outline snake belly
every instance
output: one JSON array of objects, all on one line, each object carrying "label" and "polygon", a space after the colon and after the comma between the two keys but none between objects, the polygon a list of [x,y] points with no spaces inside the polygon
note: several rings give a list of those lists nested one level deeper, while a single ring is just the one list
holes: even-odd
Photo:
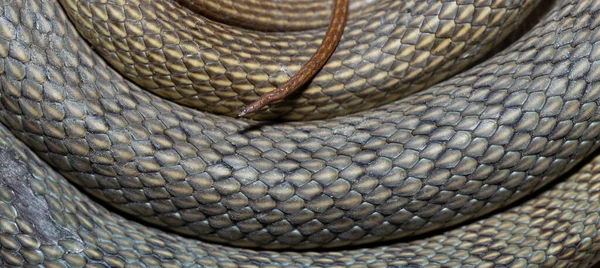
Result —
[{"label": "snake belly", "polygon": [[[186,183],[208,199],[220,194],[219,201],[199,200],[210,227],[229,222],[216,212],[229,209],[234,217],[244,216],[238,193],[245,194],[255,206],[273,203],[251,196],[272,185],[263,195],[278,201],[294,192],[286,201],[307,193],[321,192],[312,208],[317,210],[328,203],[326,195],[344,192],[349,202],[370,189],[341,221],[328,222],[334,246],[353,243],[343,239],[350,236],[364,238],[363,243],[381,239],[352,230],[347,233],[338,231],[362,212],[376,211],[367,223],[374,220],[384,236],[395,233],[392,221],[412,214],[400,227],[411,233],[462,221],[464,213],[473,216],[527,194],[574,166],[597,147],[598,125],[597,45],[599,4],[586,0],[558,2],[548,17],[506,51],[471,70],[416,95],[370,111],[329,120],[261,126],[249,121],[225,118],[188,109],[157,98],[126,81],[104,64],[79,37],[56,1],[3,0],[0,9],[0,77],[2,110],[0,120],[13,134],[3,128],[0,140],[3,174],[1,184],[0,257],[8,266],[26,263],[62,266],[124,266],[128,264],[154,266],[249,266],[268,265],[303,266],[470,265],[544,265],[588,264],[596,259],[598,240],[597,160],[593,160],[570,177],[523,204],[437,236],[378,247],[349,250],[294,253],[240,249],[194,241],[141,225],[109,212],[81,194],[33,153],[37,154],[70,179],[102,199],[125,204],[123,209],[170,223],[185,222],[186,210],[173,214],[169,207],[186,207]],[[282,229],[267,226],[246,241],[257,243],[283,244],[299,237],[308,245],[328,239],[327,235],[267,237]],[[294,210],[294,202],[282,202],[260,219],[278,219],[279,212],[306,215]],[[458,207],[457,202],[437,203],[458,196],[467,196],[467,201]],[[240,227],[225,226],[225,235],[235,236]],[[349,163],[334,176],[317,171],[336,169]],[[307,179],[304,171],[316,173],[303,185],[290,185]],[[288,169],[291,177],[281,178],[276,171]],[[316,183],[328,186],[320,190],[310,190]],[[331,216],[349,204],[342,201]],[[389,216],[378,223],[376,214]],[[283,151],[287,159],[275,162],[280,156]],[[301,194],[294,191],[308,185]],[[168,200],[159,196],[172,193]],[[246,174],[257,174],[255,181]],[[428,214],[430,221],[420,224]]]}]

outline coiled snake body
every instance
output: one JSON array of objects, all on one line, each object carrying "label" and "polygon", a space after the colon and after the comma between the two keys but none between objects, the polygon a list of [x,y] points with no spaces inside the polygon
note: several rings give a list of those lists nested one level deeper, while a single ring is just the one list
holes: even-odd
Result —
[{"label": "coiled snake body", "polygon": [[[4,126],[1,131],[0,230],[0,258],[5,265],[86,266],[358,266],[511,266],[559,266],[592,264],[599,249],[598,158],[591,161],[566,179],[550,186],[543,193],[501,212],[496,209],[533,193],[578,164],[596,149],[600,133],[599,101],[600,3],[592,0],[558,1],[544,19],[511,47],[474,68],[409,97],[370,110],[320,121],[263,124],[197,111],[146,92],[111,69],[78,34],[67,17],[66,10],[80,28],[95,13],[101,20],[97,33],[104,27],[120,34],[106,10],[120,10],[131,18],[121,25],[152,19],[179,18],[181,32],[147,45],[184,39],[187,25],[210,32],[205,40],[214,41],[215,32],[242,31],[216,24],[203,29],[200,19],[168,15],[172,1],[70,1],[0,0],[0,119]],[[407,1],[406,11],[391,1],[382,1],[382,6],[405,33],[411,33],[410,19],[401,14],[469,17],[476,26],[482,15],[500,19],[502,26],[514,25],[531,9],[535,1]],[[135,70],[144,78],[143,63],[132,69],[117,61],[123,49],[135,52],[139,44],[104,39],[82,31],[116,69]],[[482,45],[465,42],[463,56],[448,56],[442,76],[457,72],[451,68],[483,55],[506,32],[495,30],[485,33]],[[154,89],[182,92],[177,82],[156,83],[181,71],[176,59],[159,64],[145,63],[157,79],[145,82],[128,73],[135,83],[157,85]],[[62,175],[97,198],[127,214],[183,234],[221,243],[213,244],[150,228],[106,210],[66,182]],[[434,236],[375,246],[371,242],[405,237],[456,224],[494,211],[494,214]],[[368,62],[377,47],[359,51],[344,46],[344,39],[338,49],[340,62],[358,57]],[[148,38],[158,29],[142,23],[140,28],[124,27],[133,37]],[[224,48],[244,54],[247,48],[234,44],[206,45],[206,55]],[[342,91],[371,86],[362,79],[345,77]],[[312,248],[305,252],[242,249],[238,246],[259,246],[267,248]],[[408,60],[410,67],[421,66],[425,78],[430,72],[424,65],[444,63],[443,59],[424,62]],[[145,54],[179,55],[166,46],[152,48]],[[380,25],[387,45],[395,42],[393,29]],[[316,246],[336,247],[367,242],[356,249],[311,249]],[[429,35],[405,34],[406,42]],[[259,58],[251,65],[268,66],[267,60]],[[212,72],[211,58],[200,61]],[[308,89],[324,81],[318,75]],[[170,76],[159,72],[170,68],[176,72]],[[401,59],[396,64],[382,72],[394,72]],[[420,9],[422,3],[434,8]],[[321,75],[327,76],[327,65]]]}]

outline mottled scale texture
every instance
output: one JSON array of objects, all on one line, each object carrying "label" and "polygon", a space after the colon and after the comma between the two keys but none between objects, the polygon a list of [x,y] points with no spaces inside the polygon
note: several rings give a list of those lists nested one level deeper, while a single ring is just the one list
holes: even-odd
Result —
[{"label": "mottled scale texture", "polygon": [[[38,154],[76,183],[101,199],[141,219],[190,236],[241,246],[262,246],[271,248],[327,246],[331,247],[403,237],[454,224],[485,213],[540,187],[578,162],[594,148],[599,132],[597,107],[598,91],[590,72],[593,35],[563,44],[554,42],[562,36],[570,37],[577,29],[548,20],[508,51],[476,69],[413,97],[367,112],[331,120],[258,126],[247,122],[202,113],[176,105],[145,92],[124,80],[104,64],[79,37],[56,2],[28,3],[35,12],[21,12],[22,21],[37,21],[33,23],[16,24],[10,14],[17,14],[18,5],[6,5],[4,22],[9,48],[2,83],[2,121]],[[538,62],[549,53],[531,53],[548,50],[555,58],[543,65]],[[61,52],[40,57],[48,47]],[[572,61],[562,55],[580,57]],[[47,30],[43,21],[52,21]]]},{"label": "mottled scale texture", "polygon": [[[253,30],[274,32],[279,31],[301,31],[327,27],[332,10],[332,5],[333,1],[325,0],[288,0],[284,1],[276,0],[184,0],[176,0],[183,6],[195,12],[212,20],[226,24]],[[355,0],[350,2],[348,18],[353,19],[365,13],[372,12],[378,4],[378,1],[370,0]]]},{"label": "mottled scale texture", "polygon": [[[251,103],[290,79],[315,52],[323,39],[325,28],[291,33],[279,32],[269,33],[243,29],[214,22],[181,7],[173,0],[108,0],[60,0],[82,34],[111,65],[137,84],[160,96],[187,106],[219,114],[237,116],[245,104]],[[340,43],[326,65],[299,93],[252,116],[256,119],[283,119],[294,120],[323,119],[376,107],[423,89],[455,74],[483,56],[533,10],[539,0],[504,0],[450,1],[412,0],[408,1],[382,0],[375,5],[375,9],[349,20]]]},{"label": "mottled scale texture", "polygon": [[[57,1],[0,0],[0,119],[3,125],[0,131],[0,259],[4,265],[87,266],[230,266],[417,266],[585,266],[596,261],[600,248],[598,175],[600,160],[587,158],[597,147],[600,132],[599,117],[600,2],[589,0],[556,1],[554,9],[537,26],[508,49],[463,74],[407,98],[368,111],[324,121],[276,123],[264,124],[203,113],[165,100],[143,90],[114,72],[80,37]],[[261,246],[267,249],[329,247],[370,243],[351,250],[342,248],[292,252],[245,249],[201,242],[141,225],[138,220],[202,239],[239,246]],[[124,219],[87,198],[61,176],[129,216]],[[407,237],[453,225],[434,236]],[[402,237],[406,238],[399,242],[372,243]],[[501,211],[496,209],[514,202],[521,202]],[[569,177],[564,174],[577,166]]]},{"label": "mottled scale texture", "polygon": [[[330,247],[403,237],[463,221],[499,206],[544,184],[546,176],[554,177],[568,165],[572,165],[592,149],[599,128],[593,122],[595,113],[585,113],[578,131],[567,138],[560,137],[509,150],[502,147],[513,139],[514,130],[499,123],[502,109],[488,110],[485,121],[473,120],[483,111],[484,101],[473,100],[476,109],[469,108],[467,98],[451,98],[455,90],[476,90],[488,95],[490,90],[456,86],[457,79],[428,93],[372,111],[325,122],[290,123],[254,127],[243,121],[204,114],[172,104],[130,85],[98,59],[79,37],[63,15],[64,36],[55,38],[50,46],[61,50],[57,57],[24,59],[18,55],[41,54],[46,47],[35,43],[37,39],[15,38],[14,52],[8,54],[6,75],[2,77],[3,87],[1,120],[37,153],[76,183],[103,200],[141,219],[187,235],[238,246],[262,246],[272,248],[326,246]],[[466,117],[453,120],[442,113],[423,113],[428,106],[435,112],[435,108],[445,106],[456,114],[464,110]],[[559,128],[551,125],[522,131],[532,139]],[[18,32],[38,32],[40,28],[28,29],[28,25],[14,25],[14,37],[23,36]],[[527,111],[539,117],[543,106],[537,105]],[[585,101],[585,107],[596,107],[595,99]],[[20,69],[32,71],[31,75],[20,76]],[[426,102],[437,93],[438,102]],[[542,104],[548,96],[537,94]],[[61,12],[56,3],[47,3],[54,7]],[[499,161],[499,169],[490,165]],[[6,10],[18,7],[10,4]],[[447,127],[435,129],[436,124]],[[542,157],[539,152],[553,157]]]},{"label": "mottled scale texture", "polygon": [[42,265],[46,267],[355,267],[527,267],[584,267],[598,261],[600,246],[600,158],[594,159],[567,178],[519,205],[480,220],[437,235],[412,241],[352,250],[293,252],[258,251],[217,245],[184,238],[139,224],[110,212],[82,194],[8,132],[5,127],[0,128],[0,171],[2,175],[0,182],[0,265],[5,266]]}]

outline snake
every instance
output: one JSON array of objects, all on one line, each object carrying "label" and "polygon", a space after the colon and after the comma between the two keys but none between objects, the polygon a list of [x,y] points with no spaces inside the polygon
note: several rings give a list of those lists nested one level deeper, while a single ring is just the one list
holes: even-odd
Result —
[{"label": "snake", "polygon": [[[309,30],[328,26],[330,22],[327,18],[332,16],[332,5],[327,1],[269,1],[247,0],[238,1],[226,0],[179,0],[178,2],[183,6],[206,18],[226,24],[248,29],[273,32]],[[373,0],[356,0],[349,3],[349,19],[353,19],[363,13],[371,12],[376,7]]]},{"label": "snake", "polygon": [[266,106],[290,96],[314,78],[327,62],[334,52],[340,41],[343,34],[344,27],[346,23],[349,6],[349,1],[345,0],[334,0],[331,19],[324,38],[316,51],[313,55],[301,68],[296,74],[286,82],[275,89],[262,96],[257,100],[242,109],[238,117],[242,117],[248,114],[257,112]]},{"label": "snake", "polygon": [[[106,53],[75,28],[86,20],[69,19],[68,13],[86,4],[71,5],[52,0],[1,0],[0,11],[0,165],[0,259],[3,265],[84,266],[222,266],[226,267],[303,266],[383,267],[390,266],[586,266],[598,261],[600,208],[598,185],[600,157],[592,158],[600,136],[598,71],[599,4],[592,0],[557,0],[550,12],[530,31],[505,50],[470,69],[425,90],[371,109],[321,120],[263,123],[200,111],[160,97],[139,87],[141,83],[117,72],[118,66]],[[473,1],[487,11],[508,2]],[[507,24],[517,23],[526,12],[516,11]],[[447,3],[452,1],[404,1],[412,12],[411,3]],[[100,14],[106,1],[92,2],[101,6],[87,5]],[[513,1],[515,5],[524,7],[536,1]],[[154,3],[139,1],[115,1],[110,3]],[[492,31],[496,41],[507,35]],[[446,10],[439,4],[427,12]],[[441,227],[440,233],[425,234]]]},{"label": "snake", "polygon": [[[136,1],[103,5],[97,2],[64,1],[65,9],[81,33],[111,65],[137,84],[162,97],[187,106],[218,114],[237,116],[244,107],[286,81],[304,65],[316,51],[326,32],[324,28],[306,31],[275,33],[246,30],[213,22],[170,1]],[[511,21],[521,18],[517,3],[498,2],[493,10],[490,5],[478,8],[471,4],[464,6],[456,3],[448,5],[438,1],[431,5],[426,1],[410,1],[406,3],[390,0],[378,2],[373,11],[363,13],[347,23],[342,40],[329,60],[301,93],[251,117],[255,119],[310,120],[329,118],[372,108],[422,89],[451,75],[486,54],[500,38],[509,34],[510,27],[504,31],[502,25],[511,25]],[[536,1],[526,1],[524,9],[531,10]],[[167,25],[168,29],[160,30],[159,25]],[[154,25],[147,30],[142,25]],[[370,34],[364,34],[368,24]],[[444,16],[455,17],[451,22]],[[428,14],[440,14],[440,18]]]},{"label": "snake", "polygon": [[[77,72],[65,70],[41,76],[39,92],[26,85],[28,98],[6,95],[6,103],[0,114],[12,132],[69,179],[100,200],[137,219],[178,233],[211,241],[246,247],[296,248],[333,247],[400,238],[466,220],[509,200],[521,188],[534,190],[529,184],[543,185],[546,175],[556,176],[561,163],[572,162],[569,153],[584,152],[591,149],[589,142],[573,147],[568,143],[548,147],[548,154],[557,149],[564,151],[563,157],[535,159],[525,157],[516,163],[510,158],[503,159],[513,165],[524,165],[522,173],[514,173],[502,189],[475,182],[468,184],[466,174],[474,181],[509,173],[509,167],[495,170],[485,162],[501,161],[503,145],[510,142],[512,130],[489,119],[479,126],[473,115],[455,129],[447,127],[433,133],[434,118],[425,120],[411,113],[419,110],[418,105],[438,105],[409,100],[368,112],[322,121],[260,125],[253,121],[234,119],[201,112],[178,105],[135,87],[114,73],[92,75],[98,69],[113,70],[105,65],[96,69],[96,62],[86,60],[94,71],[77,74],[84,64],[75,64]],[[15,75],[16,81],[6,80],[5,89],[10,90],[20,79],[19,65],[10,64],[6,73]],[[459,150],[472,138],[466,130],[472,127],[478,136],[465,158]],[[65,12],[83,9],[87,2],[63,2]],[[13,46],[16,54],[28,54],[24,46]],[[440,181],[451,180],[444,193],[439,189]],[[595,125],[587,125],[581,131],[593,133]],[[459,104],[441,103],[460,110],[466,108]],[[422,146],[430,136],[437,141],[429,146]],[[429,206],[423,199],[442,198]],[[437,116],[443,125],[452,118]],[[74,59],[84,54],[75,52],[67,58]],[[30,74],[22,78],[28,81],[39,75]],[[75,85],[84,92],[69,91]],[[444,151],[445,142],[452,150]],[[150,1],[145,3],[155,5],[160,2]],[[83,44],[69,47],[84,48]]]}]

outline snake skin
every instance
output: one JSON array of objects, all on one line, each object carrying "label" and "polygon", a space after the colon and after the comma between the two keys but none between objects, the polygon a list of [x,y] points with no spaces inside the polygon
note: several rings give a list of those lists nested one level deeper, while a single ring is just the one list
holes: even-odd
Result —
[{"label": "snake skin", "polygon": [[[6,265],[37,264],[61,266],[195,266],[311,266],[404,266],[413,265],[550,266],[587,265],[596,260],[599,247],[598,158],[564,181],[525,203],[439,235],[396,244],[352,250],[295,252],[254,251],[198,242],[143,226],[111,213],[79,193],[32,152],[40,156],[71,180],[101,199],[153,223],[186,224],[174,228],[211,232],[201,237],[241,245],[259,244],[267,247],[308,246],[328,242],[330,246],[370,242],[418,233],[474,218],[529,194],[575,166],[597,147],[600,131],[599,114],[600,2],[589,0],[559,1],[551,13],[527,35],[504,52],[469,71],[411,97],[369,111],[325,121],[260,125],[254,122],[211,115],[170,103],[136,87],[115,73],[81,40],[56,1],[0,0],[0,120],[27,148],[3,128],[0,137],[0,188],[0,258]],[[289,228],[298,219],[297,229]]]},{"label": "snake skin", "polygon": [[[547,76],[535,81],[519,80],[521,73],[514,70],[510,55],[502,57],[507,61],[488,66],[474,77],[459,77],[422,94],[367,112],[329,120],[259,126],[252,122],[207,114],[177,105],[139,89],[112,70],[85,45],[64,15],[47,19],[60,27],[48,45],[35,43],[45,28],[27,24],[13,25],[11,16],[4,20],[7,39],[11,41],[0,93],[0,120],[31,148],[63,174],[98,198],[139,219],[190,236],[238,246],[261,246],[271,248],[306,248],[318,246],[335,247],[403,237],[458,223],[480,215],[534,190],[573,165],[592,150],[600,133],[597,121],[595,93],[590,99],[577,84],[570,85],[572,90],[554,92]],[[494,93],[484,87],[472,87],[495,77],[500,91]],[[522,43],[554,44],[550,37],[543,42],[534,36]],[[30,55],[43,55],[49,47],[61,52],[42,57],[26,57]],[[62,14],[59,4],[41,2],[54,8],[52,14]],[[504,113],[505,101],[518,113]],[[17,5],[7,5],[5,14],[13,14]],[[556,117],[556,109],[564,107],[564,116]],[[27,32],[31,32],[31,38],[17,38]],[[535,86],[541,92],[529,91],[529,85]],[[548,27],[540,32],[554,30]]]},{"label": "snake skin", "polygon": [[26,265],[49,267],[301,267],[568,267],[585,267],[600,260],[600,156],[593,160],[567,179],[520,205],[460,228],[422,239],[383,246],[348,250],[316,252],[291,252],[257,251],[223,246],[192,240],[141,225],[110,212],[81,193],[8,132],[5,127],[0,126],[0,229],[0,265],[4,267],[17,267]]},{"label": "snake skin", "polygon": [[328,61],[337,48],[342,37],[345,26],[347,21],[349,4],[350,0],[333,0],[333,9],[330,16],[331,20],[328,26],[327,31],[319,47],[311,57],[293,77],[275,89],[262,96],[256,101],[245,107],[237,117],[246,117],[245,115],[252,113],[259,112],[266,106],[286,98],[296,92],[312,80]]},{"label": "snake skin", "polygon": [[[215,21],[248,29],[263,31],[297,31],[308,30],[327,27],[330,20],[332,8],[331,1],[313,0],[307,0],[303,1],[295,0],[288,1],[268,0],[176,0],[183,6],[203,16]],[[377,1],[373,0],[355,0],[350,2],[348,18],[353,19],[361,14],[371,12],[376,8]]]},{"label": "snake skin", "polygon": [[[237,116],[244,107],[291,78],[315,52],[323,39],[325,29],[287,33],[268,33],[252,31],[215,23],[181,7],[170,0],[130,0],[126,1],[60,0],[81,33],[111,65],[129,79],[158,95],[184,105],[219,114]],[[340,43],[328,62],[308,85],[298,94],[251,117],[255,119],[283,119],[292,120],[329,118],[348,113],[369,109],[405,96],[438,82],[463,69],[485,54],[533,10],[538,0],[507,1],[503,0],[451,1],[412,0],[408,1],[381,0],[372,12],[367,12],[348,22]]]}]

